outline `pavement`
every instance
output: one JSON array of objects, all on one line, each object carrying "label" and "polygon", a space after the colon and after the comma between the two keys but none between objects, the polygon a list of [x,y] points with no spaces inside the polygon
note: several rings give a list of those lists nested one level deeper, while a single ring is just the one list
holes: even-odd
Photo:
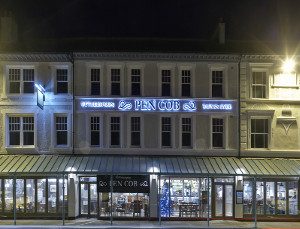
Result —
[{"label": "pavement", "polygon": [[[54,229],[60,228],[64,229],[79,228],[107,228],[111,229],[118,228],[163,228],[176,229],[183,228],[181,229],[190,228],[208,228],[212,229],[231,228],[238,228],[242,229],[249,228],[255,228],[254,222],[249,222],[229,220],[214,220],[210,221],[208,226],[207,221],[162,221],[161,224],[156,221],[113,221],[113,224],[111,225],[110,221],[100,220],[93,218],[88,219],[86,218],[82,218],[74,220],[65,220],[65,226],[63,226],[61,220],[34,220],[30,219],[26,220],[17,220],[15,226],[13,220],[0,220],[0,228],[22,228],[26,229],[33,228],[43,228]],[[257,222],[257,228],[264,229],[279,229],[283,228],[296,229],[300,229],[300,222]]]}]

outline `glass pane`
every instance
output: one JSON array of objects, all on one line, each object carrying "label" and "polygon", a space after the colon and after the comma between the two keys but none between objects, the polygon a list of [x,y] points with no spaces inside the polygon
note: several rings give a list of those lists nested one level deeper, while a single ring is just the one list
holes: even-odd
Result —
[{"label": "glass pane", "polygon": [[57,199],[57,188],[56,179],[54,178],[50,179],[48,179],[48,212],[51,213],[55,213],[57,212],[56,208],[57,209],[56,203]]},{"label": "glass pane", "polygon": [[244,214],[250,214],[254,213],[252,211],[253,204],[252,206],[253,200],[253,186],[252,188],[253,183],[250,181],[244,181],[244,204],[243,202],[244,208]]},{"label": "glass pane", "polygon": [[97,184],[90,184],[90,214],[97,214]]},{"label": "glass pane", "polygon": [[215,185],[215,216],[223,216],[223,185]]},{"label": "glass pane", "polygon": [[273,182],[266,182],[266,214],[270,214],[271,215],[275,214],[275,183]]},{"label": "glass pane", "polygon": [[293,182],[288,182],[288,186],[289,202],[289,214],[292,215],[298,215],[298,186],[296,181],[291,181]]},{"label": "glass pane", "polygon": [[264,182],[256,182],[256,208],[257,214],[264,214]]},{"label": "glass pane", "polygon": [[0,179],[0,211],[1,213],[3,209],[2,208],[2,203],[3,191],[2,187],[3,189],[2,184],[2,179]]},{"label": "glass pane", "polygon": [[99,214],[100,218],[102,216],[106,217],[104,216],[109,216],[110,214],[110,194],[108,193],[99,193]]},{"label": "glass pane", "polygon": [[277,214],[284,215],[286,214],[286,182],[277,182]]},{"label": "glass pane", "polygon": [[161,189],[160,196],[160,211],[161,217],[168,217],[171,215],[171,211],[170,206],[171,208],[170,191],[170,185],[167,179],[161,179],[160,184]]},{"label": "glass pane", "polygon": [[233,185],[225,185],[225,216],[228,217],[232,217],[233,215]]},{"label": "glass pane", "polygon": [[3,209],[7,212],[13,212],[13,179],[5,179],[4,182],[4,190],[5,194],[4,192],[5,198],[5,209]]},{"label": "glass pane", "polygon": [[88,184],[81,184],[80,188],[81,194],[81,203],[80,201],[81,207],[81,212],[79,213],[84,214],[88,214]]},{"label": "glass pane", "polygon": [[63,179],[59,179],[59,212],[62,212],[63,202],[64,199],[64,204],[65,211],[63,212],[67,213],[68,208],[67,193],[67,179],[65,179],[64,190],[64,198],[63,197]]},{"label": "glass pane", "polygon": [[37,212],[45,212],[46,208],[46,179],[38,179],[37,182]]},{"label": "glass pane", "polygon": [[19,212],[24,212],[25,209],[24,204],[24,180],[22,179],[16,179],[16,211]]},{"label": "glass pane", "polygon": [[29,213],[34,213],[35,211],[35,184],[34,179],[26,179],[26,212]]}]

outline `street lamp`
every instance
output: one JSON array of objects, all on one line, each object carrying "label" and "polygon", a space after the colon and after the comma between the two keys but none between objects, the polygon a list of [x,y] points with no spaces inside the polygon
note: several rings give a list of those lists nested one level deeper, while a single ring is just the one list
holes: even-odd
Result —
[{"label": "street lamp", "polygon": [[292,59],[285,59],[287,60],[283,61],[282,70],[284,73],[290,73],[294,71],[295,69],[295,65],[296,65],[294,60]]}]

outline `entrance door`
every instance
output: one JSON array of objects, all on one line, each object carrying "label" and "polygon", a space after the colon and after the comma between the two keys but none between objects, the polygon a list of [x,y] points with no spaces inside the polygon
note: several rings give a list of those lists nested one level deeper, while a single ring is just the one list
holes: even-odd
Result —
[{"label": "entrance door", "polygon": [[81,183],[80,186],[81,199],[80,202],[80,214],[83,215],[92,216],[96,216],[97,214],[97,185],[94,183]]},{"label": "entrance door", "polygon": [[215,217],[223,217],[221,218],[229,217],[233,217],[233,185],[231,184],[215,184],[215,205],[214,207],[215,211],[214,213]]}]

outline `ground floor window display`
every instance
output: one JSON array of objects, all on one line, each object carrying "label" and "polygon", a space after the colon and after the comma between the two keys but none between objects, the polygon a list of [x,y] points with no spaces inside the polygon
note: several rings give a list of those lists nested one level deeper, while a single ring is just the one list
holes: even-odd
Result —
[{"label": "ground floor window display", "polygon": [[14,179],[8,178],[0,179],[0,191],[1,195],[0,202],[0,209],[1,215],[6,216],[13,215],[14,211],[14,202],[15,204],[15,210],[18,216],[26,217],[27,216],[31,217],[36,215],[53,216],[60,216],[62,212],[63,202],[64,200],[65,211],[67,214],[67,180],[65,179],[64,188],[65,186],[64,197],[63,194],[63,179],[55,178],[22,178]]},{"label": "ground floor window display", "polygon": [[244,214],[246,215],[253,214],[253,210],[254,206],[253,204],[254,200],[254,187],[256,190],[256,210],[257,214],[262,216],[265,215],[290,216],[298,215],[299,193],[298,184],[299,186],[299,180],[257,180],[254,184],[254,180],[244,180]]}]

